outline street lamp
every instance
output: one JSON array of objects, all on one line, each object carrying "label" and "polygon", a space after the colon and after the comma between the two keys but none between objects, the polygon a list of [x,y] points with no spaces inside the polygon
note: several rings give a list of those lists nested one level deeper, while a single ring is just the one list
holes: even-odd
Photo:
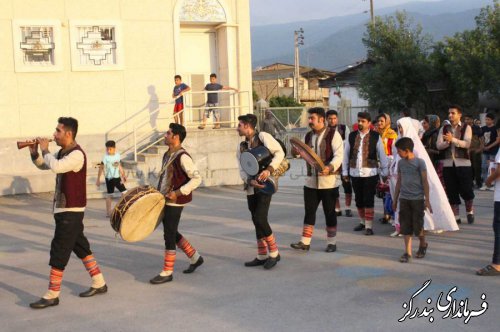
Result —
[{"label": "street lamp", "polygon": [[299,102],[300,104],[299,87],[299,79],[300,75],[299,66],[299,46],[304,45],[304,37],[303,35],[304,31],[301,27],[299,30],[294,31],[294,35],[295,59],[294,64],[295,68],[294,79],[294,97],[298,104]]}]

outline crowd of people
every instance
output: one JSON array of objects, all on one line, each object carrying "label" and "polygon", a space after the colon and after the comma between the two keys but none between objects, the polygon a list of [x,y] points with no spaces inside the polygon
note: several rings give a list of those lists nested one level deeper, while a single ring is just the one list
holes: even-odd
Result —
[{"label": "crowd of people", "polygon": [[[303,228],[300,240],[290,244],[294,250],[309,251],[316,220],[317,207],[322,203],[326,227],[326,253],[337,252],[337,217],[341,215],[338,187],[342,184],[345,194],[345,216],[352,217],[351,204],[353,193],[359,221],[353,230],[369,236],[373,235],[375,195],[378,190],[384,195],[384,214],[380,221],[386,223],[392,221],[396,233],[404,236],[404,253],[398,260],[403,263],[409,263],[413,257],[411,240],[414,235],[420,239],[415,258],[424,258],[429,246],[424,232],[457,231],[461,222],[459,207],[463,199],[467,223],[474,224],[474,182],[477,189],[486,190],[495,185],[493,226],[495,237],[492,262],[475,273],[484,276],[500,275],[500,179],[500,154],[498,150],[500,139],[493,112],[486,115],[486,126],[478,128],[471,116],[463,115],[460,105],[451,105],[448,111],[448,118],[442,122],[436,115],[428,115],[421,122],[404,114],[392,129],[390,115],[381,113],[373,121],[369,112],[358,112],[356,127],[351,130],[346,126],[338,123],[338,112],[317,107],[308,110],[309,131],[302,143],[320,159],[321,163],[313,164],[309,161],[303,190],[304,202]],[[107,293],[108,287],[84,232],[83,220],[86,203],[87,156],[75,139],[78,129],[78,122],[75,118],[60,117],[53,138],[60,149],[55,153],[49,152],[49,139],[37,138],[30,147],[31,160],[39,169],[56,172],[56,185],[53,204],[55,230],[50,252],[50,270],[48,291],[38,300],[29,305],[33,308],[39,309],[58,305],[63,275],[72,251],[81,259],[92,280],[91,287],[78,295],[86,297]],[[176,255],[176,247],[182,250],[190,260],[190,266],[182,272],[192,273],[205,262],[203,257],[178,230],[183,208],[192,201],[193,193],[202,180],[195,162],[182,145],[187,134],[184,125],[172,122],[164,137],[168,150],[163,157],[157,190],[166,199],[162,218],[165,246],[162,270],[150,280],[151,284],[161,284],[172,281]],[[281,259],[275,235],[267,218],[273,195],[263,189],[271,178],[288,166],[283,145],[271,133],[257,131],[257,117],[252,114],[238,116],[237,132],[244,140],[237,146],[236,157],[263,146],[270,152],[270,161],[255,174],[247,174],[240,162],[240,170],[257,241],[257,256],[243,264],[248,267],[263,266],[264,270],[274,268]],[[113,194],[115,187],[124,194],[126,178],[120,164],[115,142],[108,140],[97,182],[104,173],[108,194]],[[106,213],[110,213],[110,197],[107,198]],[[481,164],[477,156],[478,152],[482,154]],[[296,146],[291,154],[299,154]]]}]

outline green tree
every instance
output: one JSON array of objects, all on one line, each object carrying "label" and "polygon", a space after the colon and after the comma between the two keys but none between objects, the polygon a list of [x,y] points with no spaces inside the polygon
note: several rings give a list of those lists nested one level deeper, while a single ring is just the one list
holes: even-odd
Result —
[{"label": "green tree", "polygon": [[269,106],[272,107],[298,107],[303,106],[303,104],[297,103],[295,99],[291,97],[283,96],[274,96],[269,99]]},{"label": "green tree", "polygon": [[433,44],[429,35],[424,35],[420,25],[416,25],[408,17],[405,12],[398,12],[393,16],[384,18],[376,17],[375,22],[367,24],[367,31],[362,40],[368,51],[368,58],[374,61],[374,64],[361,74],[360,83],[360,92],[363,97],[367,98],[372,106],[390,112],[397,112],[404,108],[410,108],[423,109],[428,101],[428,96],[426,84],[429,78],[431,68],[427,56]]},{"label": "green tree", "polygon": [[476,18],[476,28],[472,30],[467,30],[448,38],[434,46],[434,50],[430,57],[433,67],[434,79],[443,82],[446,87],[444,98],[450,102],[459,103],[466,107],[475,107],[478,99],[478,92],[487,92],[500,99],[500,8],[499,1],[495,0],[492,6],[484,7]]}]

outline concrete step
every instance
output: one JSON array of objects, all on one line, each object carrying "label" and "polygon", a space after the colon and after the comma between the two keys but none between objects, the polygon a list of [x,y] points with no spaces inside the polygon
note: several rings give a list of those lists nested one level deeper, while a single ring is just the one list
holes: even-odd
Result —
[{"label": "concrete step", "polygon": [[148,160],[159,158],[161,158],[161,155],[158,153],[141,153],[137,155],[137,158],[139,162],[148,162]]}]

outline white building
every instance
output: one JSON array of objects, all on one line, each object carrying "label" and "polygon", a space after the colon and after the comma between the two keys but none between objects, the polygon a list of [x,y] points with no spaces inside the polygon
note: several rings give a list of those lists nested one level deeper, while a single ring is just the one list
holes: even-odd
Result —
[{"label": "white building", "polygon": [[[0,194],[47,191],[53,190],[53,174],[36,170],[30,162],[27,151],[16,149],[16,141],[40,136],[51,137],[59,116],[71,116],[80,120],[77,140],[88,154],[89,174],[93,172],[92,165],[101,159],[106,138],[118,140],[118,150],[131,154],[134,145],[133,130],[139,135],[163,131],[171,121],[174,75],[180,74],[193,91],[201,91],[212,73],[217,73],[220,83],[238,88],[242,93],[226,95],[222,98],[223,116],[227,129],[207,132],[189,132],[186,144],[200,163],[206,185],[237,182],[237,165],[234,157],[236,144],[239,139],[231,125],[239,114],[251,112],[251,66],[249,0],[0,0],[0,124],[0,156],[3,166],[0,170]],[[188,126],[197,127],[201,111],[190,109],[204,105],[204,94],[193,94],[186,97]],[[210,142],[219,146],[206,148]],[[56,151],[55,145],[51,145],[51,150]]]}]

